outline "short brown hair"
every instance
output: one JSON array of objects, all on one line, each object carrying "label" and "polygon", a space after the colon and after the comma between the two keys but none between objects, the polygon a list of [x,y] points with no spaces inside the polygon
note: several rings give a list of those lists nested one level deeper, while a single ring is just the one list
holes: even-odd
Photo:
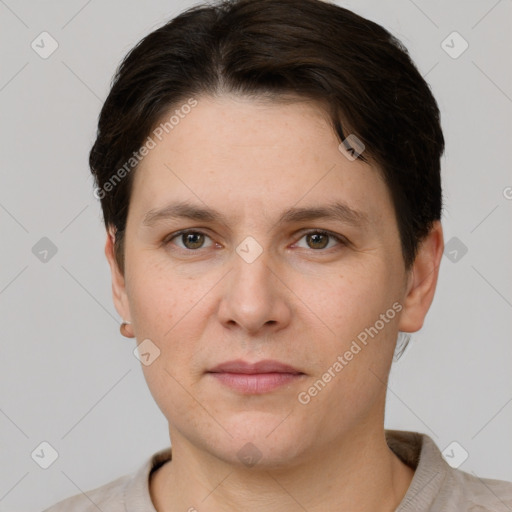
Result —
[{"label": "short brown hair", "polygon": [[116,171],[126,164],[166,113],[191,96],[216,95],[229,92],[252,97],[266,96],[277,99],[290,94],[316,100],[327,109],[335,132],[342,142],[351,133],[364,143],[366,151],[357,158],[375,163],[382,174],[391,194],[398,224],[405,267],[410,268],[415,258],[419,244],[429,232],[434,221],[441,218],[442,201],[440,161],[444,148],[439,109],[429,87],[411,60],[405,47],[383,27],[339,6],[319,0],[235,0],[196,6],[184,12],[144,38],[129,52],[117,70],[110,92],[100,113],[96,140],[90,152],[90,166],[99,190],[105,225],[116,229],[115,252],[120,271],[124,272],[124,234],[135,169],[113,187],[105,187]]}]

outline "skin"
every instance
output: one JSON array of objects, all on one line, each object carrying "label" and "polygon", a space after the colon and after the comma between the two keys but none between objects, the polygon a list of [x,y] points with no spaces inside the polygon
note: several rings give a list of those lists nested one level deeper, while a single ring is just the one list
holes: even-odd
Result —
[{"label": "skin", "polygon": [[[149,338],[161,351],[152,364],[142,367],[150,391],[168,421],[174,457],[154,474],[149,488],[157,511],[284,511],[309,510],[393,511],[400,503],[415,473],[388,449],[383,428],[386,386],[398,333],[420,330],[434,295],[443,248],[442,226],[436,222],[408,273],[405,269],[391,196],[377,169],[358,160],[350,161],[338,150],[339,143],[320,106],[310,101],[272,102],[225,95],[214,98],[201,96],[196,107],[148,153],[136,171],[125,236],[125,275],[121,274],[113,256],[113,230],[108,233],[105,251],[112,273],[113,296],[117,312],[128,322],[138,343]],[[253,362],[271,358],[293,366],[305,374],[289,384],[262,395],[240,395],[204,372],[218,364],[235,358]],[[307,405],[300,403],[296,396],[317,381],[350,346],[357,335],[372,325],[398,300],[402,308]],[[335,219],[316,219],[277,224],[281,212],[293,207],[319,207],[337,199],[364,213],[368,222],[360,227]],[[142,223],[147,212],[177,200],[219,210],[225,221],[201,221],[179,218],[163,220],[151,227]],[[249,264],[235,250],[248,235],[254,238],[264,252]],[[252,468],[245,465],[236,453],[250,441],[262,456]],[[169,238],[180,229],[198,230],[207,236],[197,239]],[[303,230],[326,230],[345,238],[346,244],[329,237],[308,237]]]}]

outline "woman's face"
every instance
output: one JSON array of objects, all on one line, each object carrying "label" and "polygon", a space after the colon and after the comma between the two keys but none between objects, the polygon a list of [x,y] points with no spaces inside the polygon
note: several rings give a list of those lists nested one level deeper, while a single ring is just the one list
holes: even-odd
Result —
[{"label": "woman's face", "polygon": [[408,284],[393,207],[387,187],[375,169],[342,153],[325,115],[315,103],[269,104],[228,95],[215,99],[199,96],[197,105],[156,142],[135,172],[125,238],[125,275],[114,277],[115,305],[124,319],[131,320],[138,344],[144,341],[143,371],[153,397],[168,420],[173,444],[186,443],[228,462],[279,465],[304,460],[355,433],[382,429],[386,382],[394,350]]}]

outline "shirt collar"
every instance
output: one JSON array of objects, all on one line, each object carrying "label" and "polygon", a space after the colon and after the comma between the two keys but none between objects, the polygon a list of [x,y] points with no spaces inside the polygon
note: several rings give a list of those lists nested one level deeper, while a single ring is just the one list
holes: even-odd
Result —
[{"label": "shirt collar", "polygon": [[[391,450],[406,464],[415,470],[414,476],[404,498],[395,512],[416,512],[420,510],[427,510],[437,494],[442,482],[445,477],[448,466],[434,442],[428,435],[410,431],[390,430],[385,430],[386,441]],[[150,496],[149,485],[151,473],[170,460],[172,455],[172,448],[166,448],[156,453],[149,458],[144,465],[127,480],[124,490],[125,512],[156,512]]]}]

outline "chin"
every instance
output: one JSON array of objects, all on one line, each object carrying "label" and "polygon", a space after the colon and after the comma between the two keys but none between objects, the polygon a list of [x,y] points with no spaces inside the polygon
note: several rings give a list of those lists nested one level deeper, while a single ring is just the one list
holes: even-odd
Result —
[{"label": "chin", "polygon": [[218,438],[211,448],[214,455],[230,464],[251,469],[276,469],[289,467],[298,464],[305,458],[308,446],[308,434],[302,431],[301,423],[290,417],[286,418],[286,414],[265,414],[252,412],[244,414],[240,414],[223,424],[233,437],[224,436],[220,444]]}]

